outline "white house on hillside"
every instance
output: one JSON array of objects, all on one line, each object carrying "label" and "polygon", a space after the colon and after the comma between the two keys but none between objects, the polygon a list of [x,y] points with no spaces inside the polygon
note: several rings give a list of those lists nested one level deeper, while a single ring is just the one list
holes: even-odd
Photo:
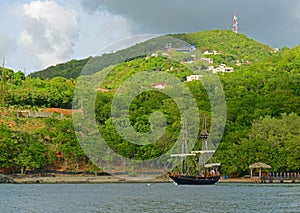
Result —
[{"label": "white house on hillside", "polygon": [[205,50],[203,54],[206,55],[215,55],[219,54],[217,51],[213,50],[210,51],[206,50],[206,52]]},{"label": "white house on hillside", "polygon": [[201,75],[191,75],[186,77],[186,81],[189,82],[196,80],[200,80],[200,78],[204,77]]},{"label": "white house on hillside", "polygon": [[221,64],[220,66],[212,70],[212,73],[216,73],[220,72],[225,73],[233,72],[234,68],[233,70],[233,67],[229,67],[224,64]]}]

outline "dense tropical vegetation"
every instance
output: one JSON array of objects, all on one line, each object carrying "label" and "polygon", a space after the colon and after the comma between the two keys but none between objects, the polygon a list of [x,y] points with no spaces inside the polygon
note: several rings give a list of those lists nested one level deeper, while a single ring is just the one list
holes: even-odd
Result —
[{"label": "dense tropical vegetation", "polygon": [[59,64],[55,66],[51,66],[43,70],[32,73],[29,75],[33,78],[37,78],[44,79],[58,77],[58,76],[70,79],[70,78],[74,79],[79,76],[81,71],[85,65],[91,58],[90,56],[89,58],[78,60],[74,59],[65,63]]},{"label": "dense tropical vegetation", "polygon": [[[234,73],[217,74],[222,82],[227,104],[227,120],[224,135],[214,158],[222,163],[221,171],[223,175],[240,176],[248,174],[248,165],[260,161],[264,162],[272,166],[272,171],[280,172],[287,171],[300,171],[300,47],[284,48],[275,53],[272,48],[241,35],[226,31],[213,30],[204,32],[174,35],[175,37],[185,40],[202,51],[209,50],[216,50],[222,54],[211,56],[216,64],[225,63],[234,67]],[[27,76],[20,72],[4,69],[0,70],[1,75],[1,86],[0,149],[0,169],[5,172],[24,172],[40,169],[50,169],[75,171],[79,170],[94,171],[94,167],[80,147],[75,134],[71,116],[58,117],[54,115],[48,118],[30,118],[19,117],[17,112],[21,110],[39,111],[44,108],[54,107],[59,108],[71,108],[74,88],[81,70],[90,58],[78,61],[74,60]],[[159,111],[165,113],[167,126],[165,133],[158,141],[152,144],[143,146],[131,143],[122,138],[116,131],[110,115],[113,96],[122,82],[138,72],[149,70],[154,70],[168,73],[177,77],[183,82],[188,75],[192,74],[189,65],[179,62],[191,59],[183,59],[178,56],[178,60],[173,60],[167,57],[131,57],[129,61],[126,57],[119,58],[124,52],[117,52],[101,56],[112,64],[116,64],[99,87],[109,92],[97,92],[97,98],[95,103],[96,121],[99,126],[99,130],[112,150],[125,157],[139,160],[155,158],[170,148],[179,136],[180,122],[180,114],[172,98],[157,90],[142,93],[134,99],[130,107],[130,121],[135,130],[139,132],[148,132],[151,128],[149,121],[149,115],[154,111]],[[208,118],[208,126],[210,126],[211,109],[208,95],[200,81],[184,82],[195,98],[201,114],[206,113]],[[99,159],[106,164],[114,160],[108,154]],[[108,65],[106,60],[100,60],[99,64],[102,69]],[[235,65],[238,60],[246,62],[240,66]],[[93,69],[94,76],[100,74]],[[142,53],[138,52],[131,56],[137,56]],[[200,147],[200,140],[196,147]],[[83,106],[77,103],[78,108]]]}]

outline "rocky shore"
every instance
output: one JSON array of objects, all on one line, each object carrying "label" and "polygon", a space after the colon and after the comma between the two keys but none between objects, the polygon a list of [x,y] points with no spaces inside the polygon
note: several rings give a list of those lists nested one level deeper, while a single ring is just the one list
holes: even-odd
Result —
[{"label": "rocky shore", "polygon": [[12,177],[0,174],[0,183],[15,183],[14,179]]}]

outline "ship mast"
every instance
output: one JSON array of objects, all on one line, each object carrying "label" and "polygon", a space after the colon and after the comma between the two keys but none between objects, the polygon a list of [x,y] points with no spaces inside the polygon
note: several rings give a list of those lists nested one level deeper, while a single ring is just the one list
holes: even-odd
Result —
[{"label": "ship mast", "polygon": [[184,175],[186,171],[185,170],[186,166],[185,165],[185,158],[188,156],[194,156],[197,154],[193,153],[188,153],[187,140],[187,131],[186,118],[184,115],[183,119],[182,132],[182,136],[181,153],[179,154],[171,154],[170,157],[180,157],[181,159],[181,175]]},{"label": "ship mast", "polygon": [[[182,138],[182,154],[187,154],[187,133],[186,122],[186,118],[184,115],[183,123]],[[185,159],[183,156],[181,159],[182,163],[181,161],[182,165],[182,174],[185,174]]]},{"label": "ship mast", "polygon": [[205,151],[208,150],[207,140],[209,135],[208,135],[206,127],[206,116],[204,113],[203,118],[203,129],[200,135],[200,136],[202,143],[202,152],[203,150],[202,159],[202,168],[201,173],[203,177],[205,174],[205,167],[206,155]]}]

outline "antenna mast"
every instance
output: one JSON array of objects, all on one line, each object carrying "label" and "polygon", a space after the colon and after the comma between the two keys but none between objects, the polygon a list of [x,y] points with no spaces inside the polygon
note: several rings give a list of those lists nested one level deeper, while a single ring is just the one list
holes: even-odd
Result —
[{"label": "antenna mast", "polygon": [[234,33],[238,33],[238,24],[236,12],[235,10],[234,12],[233,25],[233,29],[232,30]]}]

